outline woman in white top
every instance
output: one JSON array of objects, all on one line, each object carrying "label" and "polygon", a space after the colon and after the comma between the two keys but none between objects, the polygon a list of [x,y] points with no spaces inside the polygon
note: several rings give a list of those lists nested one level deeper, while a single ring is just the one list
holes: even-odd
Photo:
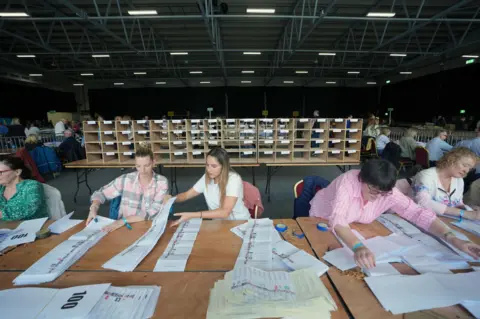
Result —
[{"label": "woman in white top", "polygon": [[475,153],[464,147],[459,147],[447,153],[437,162],[437,166],[421,171],[415,176],[413,180],[414,200],[423,207],[431,209],[439,215],[449,215],[476,220],[480,220],[480,211],[476,210],[471,211],[467,211],[463,201],[464,182],[463,179],[471,169],[475,166],[477,159]]},{"label": "woman in white top", "polygon": [[[250,214],[243,201],[243,183],[241,177],[235,172],[231,170],[228,153],[223,148],[213,148],[207,155],[205,174],[201,177],[193,187],[186,192],[177,195],[176,200],[177,203],[183,202],[195,197],[203,193],[209,210],[207,211],[177,213],[173,215],[182,217],[175,221],[171,226],[175,226],[192,218],[213,218],[237,220],[245,220],[250,219]],[[169,200],[166,197],[165,201]]]},{"label": "woman in white top", "polygon": [[380,130],[381,134],[377,137],[376,142],[377,151],[379,155],[382,155],[383,151],[388,143],[390,143],[390,140],[388,136],[390,135],[390,129],[386,128],[381,128]]}]

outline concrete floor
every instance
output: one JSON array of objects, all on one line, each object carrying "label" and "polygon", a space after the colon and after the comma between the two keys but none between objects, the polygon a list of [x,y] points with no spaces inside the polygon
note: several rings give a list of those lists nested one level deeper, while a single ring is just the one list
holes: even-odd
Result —
[{"label": "concrete floor", "polygon": [[[267,170],[265,166],[255,167],[256,185],[262,194],[262,199],[265,209],[263,217],[278,218],[288,218],[293,216],[293,204],[294,200],[293,189],[294,184],[305,176],[314,175],[321,176],[331,181],[341,173],[337,167],[283,167],[272,177],[271,184],[271,202],[267,203],[267,198],[265,194],[266,178]],[[75,211],[74,218],[81,219],[85,219],[88,214],[90,204],[89,199],[89,193],[85,183],[81,185],[77,197],[76,205],[73,200],[76,189],[76,172],[71,169],[66,169],[55,179],[48,180],[48,183],[60,190],[67,212]],[[123,170],[110,168],[93,171],[88,174],[88,178],[89,184],[93,191],[108,183],[116,177],[128,172],[132,172],[132,169]],[[186,169],[177,169],[177,182],[179,193],[188,190],[202,175],[205,169],[201,168],[190,168]],[[193,212],[207,209],[203,196],[200,196],[187,202],[174,205],[174,212]],[[244,180],[252,182],[251,169],[236,168],[235,170],[241,175]],[[108,205],[102,205],[99,215],[108,216]],[[162,173],[170,180],[170,169],[163,168]]]}]

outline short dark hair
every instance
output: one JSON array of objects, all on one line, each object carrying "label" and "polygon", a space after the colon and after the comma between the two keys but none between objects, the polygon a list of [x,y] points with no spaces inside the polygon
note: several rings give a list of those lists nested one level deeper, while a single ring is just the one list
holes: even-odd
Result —
[{"label": "short dark hair", "polygon": [[394,165],[388,161],[380,159],[373,159],[367,161],[362,167],[359,176],[360,181],[376,188],[381,191],[390,191],[394,188],[396,181],[397,171]]},{"label": "short dark hair", "polygon": [[24,179],[31,179],[32,177],[30,169],[27,168],[24,163],[20,158],[10,155],[6,155],[8,156],[4,156],[0,157],[0,162],[7,166],[8,167],[12,170],[21,170],[20,178]]}]

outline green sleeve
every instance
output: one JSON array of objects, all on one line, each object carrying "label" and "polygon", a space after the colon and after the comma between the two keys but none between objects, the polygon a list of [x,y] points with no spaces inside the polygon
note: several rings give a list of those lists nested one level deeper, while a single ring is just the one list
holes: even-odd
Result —
[{"label": "green sleeve", "polygon": [[45,205],[45,197],[43,187],[41,184],[35,181],[30,181],[24,185],[18,192],[19,192],[15,198],[9,201],[7,201],[2,212],[2,220],[8,221],[25,220],[43,216]]}]

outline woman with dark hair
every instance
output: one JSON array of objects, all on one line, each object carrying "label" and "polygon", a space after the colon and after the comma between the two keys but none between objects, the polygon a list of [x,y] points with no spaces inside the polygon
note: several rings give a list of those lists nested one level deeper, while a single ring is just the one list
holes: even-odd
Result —
[{"label": "woman with dark hair", "polygon": [[383,160],[368,160],[360,170],[351,170],[338,177],[326,188],[319,191],[311,201],[310,216],[321,217],[329,220],[329,226],[354,253],[354,257],[357,265],[363,268],[370,268],[375,267],[375,256],[354,234],[348,224],[355,222],[367,224],[372,222],[385,211],[390,210],[436,236],[443,238],[452,245],[475,258],[480,258],[480,245],[458,239],[452,230],[438,218],[434,212],[420,207],[394,187],[396,182],[397,170],[390,162]]},{"label": "woman with dark hair", "polygon": [[10,221],[23,220],[47,217],[47,213],[45,197],[43,187],[39,182],[30,179],[30,171],[24,165],[23,161],[17,157],[9,156],[0,160],[0,219],[4,221]]},{"label": "woman with dark hair", "polygon": [[236,220],[245,220],[250,219],[250,214],[243,200],[243,183],[241,177],[231,169],[229,158],[227,151],[221,148],[214,148],[207,154],[205,174],[201,177],[193,187],[186,192],[176,195],[176,203],[187,201],[203,193],[209,210],[208,211],[177,213],[174,215],[182,217],[171,225],[173,226],[177,225],[192,218],[216,218]]}]

